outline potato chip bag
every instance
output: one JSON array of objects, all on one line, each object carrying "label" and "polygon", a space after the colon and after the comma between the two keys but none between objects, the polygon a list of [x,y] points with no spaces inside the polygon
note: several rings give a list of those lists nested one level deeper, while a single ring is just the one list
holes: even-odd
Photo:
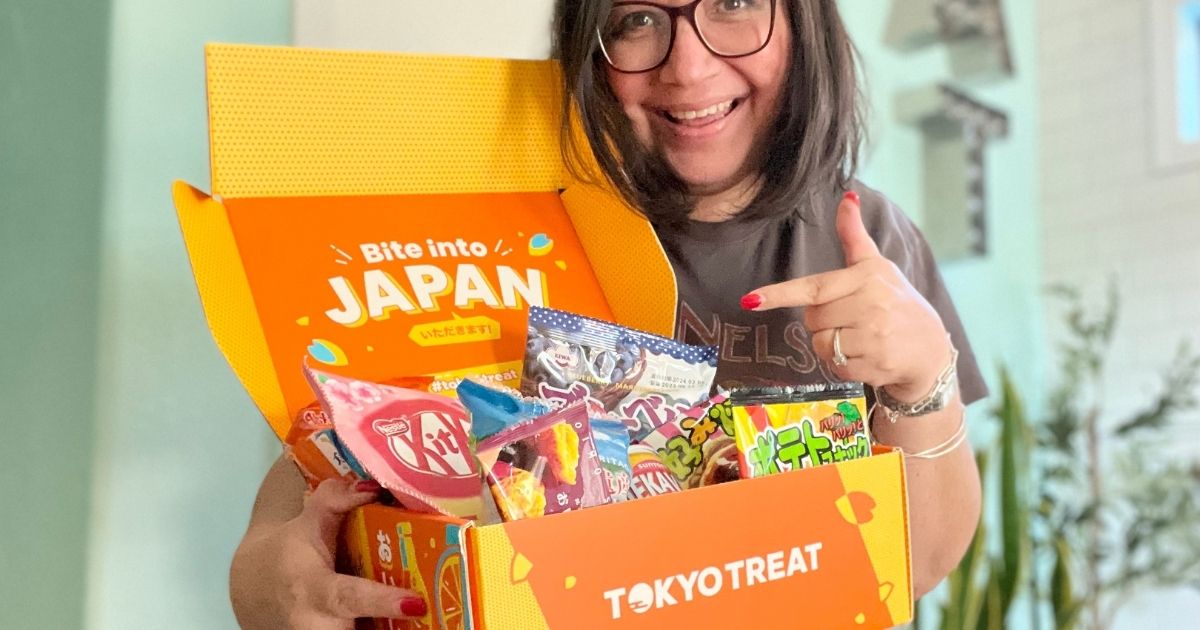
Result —
[{"label": "potato chip bag", "polygon": [[871,456],[871,444],[863,384],[857,383],[837,384],[735,391],[732,395],[733,405],[733,420],[740,472],[743,478],[752,478]]}]

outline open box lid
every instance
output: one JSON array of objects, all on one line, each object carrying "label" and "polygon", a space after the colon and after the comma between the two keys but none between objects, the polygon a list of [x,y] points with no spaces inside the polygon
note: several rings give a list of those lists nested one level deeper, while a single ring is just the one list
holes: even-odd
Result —
[{"label": "open box lid", "polygon": [[[346,212],[346,200],[391,199],[393,213],[409,198],[453,197],[460,202],[469,195],[527,194],[542,197],[527,210],[534,217],[547,195],[555,195],[573,230],[584,264],[572,268],[579,287],[598,286],[602,295],[592,307],[580,295],[577,309],[591,315],[610,316],[625,325],[670,337],[676,306],[676,282],[661,246],[648,223],[604,187],[574,180],[565,169],[559,131],[561,115],[558,67],[554,61],[527,61],[214,44],[206,46],[212,197],[183,182],[174,183],[174,199],[208,322],[218,346],[276,433],[283,437],[296,410],[308,403],[291,383],[300,380],[300,361],[306,349],[275,335],[265,314],[271,307],[247,255],[261,248],[262,226],[253,238],[239,231],[257,213],[272,211],[306,222],[317,199]],[[329,226],[345,221],[340,214],[329,218]],[[306,315],[295,318],[298,325],[309,325]],[[278,358],[296,356],[294,365]]]}]

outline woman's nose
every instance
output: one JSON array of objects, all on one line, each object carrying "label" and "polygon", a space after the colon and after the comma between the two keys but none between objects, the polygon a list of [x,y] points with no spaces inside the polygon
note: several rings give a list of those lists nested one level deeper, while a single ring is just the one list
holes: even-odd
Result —
[{"label": "woman's nose", "polygon": [[659,77],[662,82],[679,85],[688,85],[702,82],[712,77],[718,69],[720,60],[710,52],[701,39],[697,31],[688,20],[681,16],[677,18],[675,40],[665,63],[659,71]]}]

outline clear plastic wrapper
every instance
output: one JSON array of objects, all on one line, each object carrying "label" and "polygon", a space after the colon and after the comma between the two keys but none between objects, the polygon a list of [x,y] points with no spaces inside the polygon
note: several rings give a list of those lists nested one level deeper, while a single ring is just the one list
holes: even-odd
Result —
[{"label": "clear plastic wrapper", "polygon": [[635,442],[658,427],[671,421],[707,397],[716,375],[717,348],[709,346],[694,346],[566,312],[531,306],[524,370],[521,390],[524,395],[568,403],[591,397],[626,422]]},{"label": "clear plastic wrapper", "polygon": [[478,444],[478,456],[502,518],[507,521],[531,518],[605,504],[610,501],[610,493],[593,439],[586,406],[581,402],[506,429]]}]

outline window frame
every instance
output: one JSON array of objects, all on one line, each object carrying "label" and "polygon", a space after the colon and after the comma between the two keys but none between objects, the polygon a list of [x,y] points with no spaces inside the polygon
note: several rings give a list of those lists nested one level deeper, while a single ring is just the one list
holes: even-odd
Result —
[{"label": "window frame", "polygon": [[1188,142],[1180,138],[1179,83],[1178,52],[1180,44],[1179,37],[1179,19],[1182,7],[1197,0],[1152,0],[1150,4],[1150,40],[1153,68],[1151,92],[1153,100],[1154,145],[1153,149],[1155,166],[1161,169],[1172,169],[1200,164],[1200,140]]}]

